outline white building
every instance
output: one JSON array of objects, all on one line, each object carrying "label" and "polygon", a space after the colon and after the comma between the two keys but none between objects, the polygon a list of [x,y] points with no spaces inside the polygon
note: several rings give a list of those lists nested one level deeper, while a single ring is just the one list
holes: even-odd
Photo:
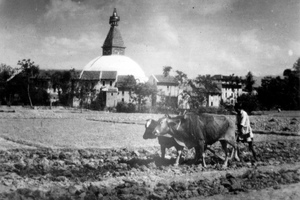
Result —
[{"label": "white building", "polygon": [[221,94],[221,99],[222,99],[224,103],[229,103],[227,104],[233,105],[237,102],[237,98],[243,93],[242,88],[242,77],[232,76],[215,75],[211,77],[214,81],[222,85]]},{"label": "white building", "polygon": [[179,89],[179,85],[175,78],[173,76],[155,75],[151,75],[148,80],[149,83],[156,86],[158,92],[155,98],[152,98],[152,105],[154,106],[157,102],[161,102],[164,97],[170,106],[176,106],[177,108],[178,101],[178,97],[180,93]]}]

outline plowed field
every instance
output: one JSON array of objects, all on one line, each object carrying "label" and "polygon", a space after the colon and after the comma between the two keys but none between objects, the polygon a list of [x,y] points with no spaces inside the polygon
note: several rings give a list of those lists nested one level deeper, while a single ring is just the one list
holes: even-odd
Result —
[{"label": "plowed field", "polygon": [[[173,148],[167,151],[168,158],[162,161],[157,140],[142,140],[145,120],[149,118],[158,119],[163,115],[147,114],[128,114],[72,111],[60,110],[29,110],[6,108],[0,114],[0,199],[200,199],[300,199],[300,193],[297,189],[300,185],[300,149],[299,126],[300,118],[296,116],[251,116],[253,129],[259,134],[255,134],[255,148],[258,154],[258,159],[257,163],[251,163],[251,157],[245,145],[239,144],[243,152],[241,162],[230,161],[227,169],[221,169],[222,161],[208,153],[206,160],[208,167],[204,168],[193,163],[194,150],[186,150],[179,166],[173,166],[176,154]],[[218,145],[212,145],[219,155],[223,153]]]}]

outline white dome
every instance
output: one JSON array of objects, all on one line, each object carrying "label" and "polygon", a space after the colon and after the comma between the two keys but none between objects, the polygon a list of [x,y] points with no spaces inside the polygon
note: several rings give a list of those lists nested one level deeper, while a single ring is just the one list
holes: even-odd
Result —
[{"label": "white dome", "polygon": [[138,64],[130,58],[126,56],[122,55],[112,55],[108,56],[101,56],[97,57],[88,63],[83,69],[83,71],[117,71],[117,75],[132,75],[137,79],[138,79],[143,82],[147,81],[147,77],[146,77],[144,72]]}]

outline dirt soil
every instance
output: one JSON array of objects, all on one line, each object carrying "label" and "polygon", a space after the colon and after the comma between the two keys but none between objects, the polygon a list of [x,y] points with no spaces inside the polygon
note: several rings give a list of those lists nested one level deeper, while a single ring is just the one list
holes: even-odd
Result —
[{"label": "dirt soil", "polygon": [[[298,189],[300,185],[300,141],[298,136],[291,140],[286,136],[271,141],[264,137],[265,141],[256,142],[255,147],[258,154],[258,162],[253,162],[252,157],[244,144],[240,144],[242,162],[230,161],[227,169],[222,168],[222,161],[208,153],[206,160],[208,165],[206,169],[194,164],[193,158],[194,154],[193,150],[185,150],[180,166],[173,166],[176,154],[175,149],[168,149],[167,154],[167,159],[160,159],[160,148],[156,145],[142,147],[138,146],[103,149],[95,148],[44,148],[38,145],[32,145],[6,140],[4,136],[10,135],[7,131],[0,138],[0,199],[201,199],[300,199],[300,193]],[[134,126],[141,126],[148,117],[156,118],[160,116],[113,114],[108,116],[89,113],[80,116],[67,114],[63,111],[51,113],[35,111],[35,114],[18,112],[0,115],[0,120],[5,124],[6,120],[30,118],[39,119],[45,118],[45,114],[48,118],[84,118],[108,123],[123,124],[130,124]],[[286,127],[292,132],[298,133],[298,126],[299,118],[276,118],[272,117],[264,120],[253,120],[257,127],[264,123],[276,131],[285,131],[275,126],[271,125],[274,121],[279,122],[286,121],[279,126]],[[222,154],[219,144],[212,147],[218,154]]]}]

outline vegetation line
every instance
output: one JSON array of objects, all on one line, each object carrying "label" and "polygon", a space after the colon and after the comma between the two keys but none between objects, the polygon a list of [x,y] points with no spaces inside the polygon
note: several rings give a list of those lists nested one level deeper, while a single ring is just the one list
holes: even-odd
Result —
[{"label": "vegetation line", "polygon": [[288,132],[280,131],[282,132],[276,131],[266,131],[254,130],[253,133],[258,134],[268,135],[272,135],[287,136],[300,136],[300,134],[296,132]]},{"label": "vegetation line", "polygon": [[[254,130],[253,133],[258,134],[267,135],[271,135],[288,136],[300,136],[300,133],[295,132],[273,131],[266,131],[258,130]],[[114,123],[127,124],[144,125],[144,123],[138,122],[121,121],[108,120],[94,119],[85,119],[88,120],[93,121],[97,121],[109,123]]]},{"label": "vegetation line", "polygon": [[145,124],[140,122],[136,122],[122,121],[108,120],[94,119],[87,119],[85,120],[93,121],[97,121],[110,123],[114,123],[127,124],[134,124],[139,125],[143,125]]}]

